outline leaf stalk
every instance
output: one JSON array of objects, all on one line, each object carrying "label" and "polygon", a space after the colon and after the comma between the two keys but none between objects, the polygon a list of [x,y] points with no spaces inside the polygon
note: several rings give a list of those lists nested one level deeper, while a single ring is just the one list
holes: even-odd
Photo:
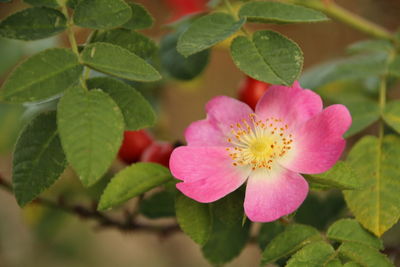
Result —
[{"label": "leaf stalk", "polygon": [[324,13],[330,17],[372,37],[380,39],[385,39],[391,41],[395,43],[396,40],[393,34],[386,29],[381,26],[374,23],[366,19],[343,8],[332,1],[325,2],[318,0],[280,0],[283,2],[301,5],[307,7],[320,11]]}]

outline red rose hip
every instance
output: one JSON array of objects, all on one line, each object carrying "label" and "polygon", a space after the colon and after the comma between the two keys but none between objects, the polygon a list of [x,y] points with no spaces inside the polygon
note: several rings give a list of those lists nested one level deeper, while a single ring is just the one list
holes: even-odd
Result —
[{"label": "red rose hip", "polygon": [[166,3],[170,8],[172,12],[172,16],[170,20],[172,22],[176,21],[180,19],[185,16],[189,15],[203,12],[207,11],[208,7],[207,6],[208,0],[165,0]]},{"label": "red rose hip", "polygon": [[270,85],[271,84],[267,83],[253,79],[253,78],[246,76],[246,78],[242,83],[242,84],[239,89],[239,100],[246,103],[247,104],[254,110],[258,101],[264,94],[268,89]]},{"label": "red rose hip", "polygon": [[120,148],[118,155],[121,160],[127,164],[131,164],[135,162],[139,161],[140,158],[144,150],[153,143],[153,139],[147,132],[143,130],[137,131],[124,131],[124,137],[123,142]]},{"label": "red rose hip", "polygon": [[152,162],[161,164],[165,166],[165,167],[169,167],[169,162],[170,156],[173,150],[173,146],[169,143],[165,142],[155,142],[150,145],[150,146],[146,148],[141,157],[140,161],[145,162]]}]

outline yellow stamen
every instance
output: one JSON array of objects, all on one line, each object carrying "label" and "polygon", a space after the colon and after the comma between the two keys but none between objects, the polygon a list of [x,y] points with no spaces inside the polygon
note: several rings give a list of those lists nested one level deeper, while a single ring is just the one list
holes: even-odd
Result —
[{"label": "yellow stamen", "polygon": [[[289,129],[289,125],[284,123],[284,121],[280,118],[271,117],[264,120],[258,120],[256,114],[250,114],[248,120],[244,119],[240,122],[230,125],[231,133],[227,139],[231,146],[231,147],[226,150],[230,152],[229,156],[231,157],[233,166],[244,166],[249,165],[254,170],[263,168],[271,170],[275,160],[279,157],[283,157],[293,147],[287,146],[293,142],[293,136]],[[233,149],[234,153],[230,151]]]}]

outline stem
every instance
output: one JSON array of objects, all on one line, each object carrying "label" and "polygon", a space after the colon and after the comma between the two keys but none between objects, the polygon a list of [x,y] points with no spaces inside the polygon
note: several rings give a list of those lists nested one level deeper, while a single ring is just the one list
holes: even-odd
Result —
[{"label": "stem", "polygon": [[[173,233],[180,231],[180,227],[176,224],[169,225],[163,226],[158,226],[139,223],[133,220],[128,222],[128,220],[120,221],[108,216],[107,215],[96,210],[90,209],[80,205],[68,205],[62,201],[58,201],[58,202],[46,199],[41,198],[37,198],[31,203],[38,204],[44,206],[48,208],[60,210],[78,217],[89,220],[95,220],[100,228],[114,228],[123,231],[127,231],[131,232],[136,231],[141,231],[154,233],[158,234],[163,237],[165,237]],[[0,186],[7,191],[12,194],[13,192],[11,184],[6,181],[1,175],[0,177]]]},{"label": "stem", "polygon": [[319,0],[280,0],[282,1],[300,5],[321,11],[331,17],[357,30],[376,38],[389,40],[395,42],[396,42],[395,38],[389,31],[384,28],[353,13],[343,8],[336,4],[332,1],[325,3]]},{"label": "stem", "polygon": [[73,30],[73,27],[74,25],[72,20],[68,13],[68,10],[65,4],[62,7],[62,12],[65,16],[67,19],[67,30],[68,40],[69,40],[72,51],[79,57],[78,45],[77,44]]},{"label": "stem", "polygon": [[291,223],[290,219],[286,218],[288,217],[286,216],[279,218],[279,222],[283,224],[284,225],[289,225]]},{"label": "stem", "polygon": [[229,12],[230,13],[235,17],[237,18],[237,15],[232,6],[229,0],[224,0],[225,5],[227,8]]},{"label": "stem", "polygon": [[87,67],[85,67],[83,78],[85,82],[90,76],[90,73],[91,69]]},{"label": "stem", "polygon": [[380,83],[379,94],[379,104],[380,114],[381,118],[379,124],[379,130],[378,137],[380,145],[381,145],[383,140],[384,134],[384,122],[382,118],[384,111],[386,103],[386,76],[383,76],[381,79]]},{"label": "stem", "polygon": [[389,54],[387,59],[386,62],[386,70],[384,74],[382,76],[380,80],[379,93],[379,106],[380,116],[379,131],[378,135],[380,144],[382,144],[382,142],[384,135],[384,127],[385,123],[383,119],[383,115],[385,110],[387,93],[387,83],[388,69],[391,63],[394,59],[396,55],[396,51],[393,49]]},{"label": "stem", "polygon": [[251,35],[247,29],[243,26],[242,26],[240,30],[248,37],[251,37]]},{"label": "stem", "polygon": [[126,223],[128,224],[132,222],[139,214],[140,204],[144,197],[144,194],[142,194],[138,196],[136,205],[133,211],[126,211],[126,217],[125,215]]},{"label": "stem", "polygon": [[386,77],[382,77],[381,80],[379,90],[379,104],[381,115],[383,114],[385,108],[386,100]]},{"label": "stem", "polygon": [[[77,56],[79,61],[81,61],[77,43],[73,29],[74,24],[72,20],[72,16],[71,18],[68,13],[68,9],[65,2],[62,5],[62,12],[67,19],[67,34],[71,49],[72,49],[73,53]],[[86,78],[83,78],[81,75],[80,80],[81,86],[87,90],[86,82]],[[88,75],[85,70],[85,76]]]},{"label": "stem", "polygon": [[[237,14],[231,4],[229,0],[224,0],[224,3],[227,8],[227,9],[231,15],[237,19],[239,19],[239,18]],[[251,35],[248,31],[243,25],[240,29],[242,33],[243,33],[248,37],[252,36]]]}]

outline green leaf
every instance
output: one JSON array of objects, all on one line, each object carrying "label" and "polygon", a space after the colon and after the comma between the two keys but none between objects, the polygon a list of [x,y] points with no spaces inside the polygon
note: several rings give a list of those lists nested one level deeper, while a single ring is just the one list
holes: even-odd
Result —
[{"label": "green leaf", "polygon": [[356,220],[350,219],[341,219],[332,224],[329,228],[327,232],[327,236],[329,239],[341,242],[355,242],[378,249],[383,249],[383,245],[381,240],[377,238],[364,229]]},{"label": "green leaf", "polygon": [[23,114],[22,117],[22,121],[27,122],[31,121],[34,118],[40,114],[45,112],[54,111],[57,109],[57,105],[59,100],[59,98],[55,98],[50,100],[46,101],[31,103],[27,103],[23,105],[25,109]]},{"label": "green leaf", "polygon": [[244,192],[241,190],[236,190],[223,198],[217,201],[212,204],[212,209],[214,216],[224,223],[228,225],[235,224],[241,224],[244,214],[243,201],[244,203]]},{"label": "green leaf", "polygon": [[333,60],[326,62],[321,63],[315,65],[310,68],[308,68],[304,71],[303,72],[299,80],[302,87],[307,88],[314,90],[316,90],[320,88],[331,81],[327,80],[327,76],[335,70],[337,65],[344,61],[346,59],[335,59],[337,60]]},{"label": "green leaf", "polygon": [[60,6],[57,0],[23,0],[24,2],[33,6],[44,7],[55,8],[59,8]]},{"label": "green leaf", "polygon": [[0,59],[1,57],[0,66],[0,75],[4,75],[4,73],[13,67],[20,60],[24,53],[23,50],[22,46],[16,45],[16,41],[2,38],[0,38]]},{"label": "green leaf", "polygon": [[287,256],[295,252],[307,244],[316,241],[322,240],[322,236],[320,235],[319,231],[312,227],[304,225],[298,224],[293,224],[286,227],[285,231],[276,236],[266,247],[262,254],[262,265],[273,262],[283,257]]},{"label": "green leaf", "polygon": [[399,133],[400,133],[400,101],[391,101],[387,103],[383,114],[383,117],[385,121],[388,125],[394,129]]},{"label": "green leaf", "polygon": [[388,74],[397,78],[400,78],[400,55],[396,55],[395,57],[389,65]]},{"label": "green leaf", "polygon": [[49,112],[40,114],[26,126],[19,137],[14,151],[13,166],[13,190],[19,206],[24,206],[36,198],[41,193],[48,188],[57,180],[64,170],[66,166],[66,159],[58,136],[55,112]]},{"label": "green leaf", "polygon": [[395,136],[390,135],[384,137],[381,144],[377,138],[372,136],[367,136],[360,140],[352,149],[349,154],[347,161],[353,169],[359,176],[363,178],[364,183],[362,189],[348,191],[344,191],[345,200],[350,209],[360,223],[366,228],[378,236],[380,236],[395,224],[400,219],[400,180],[397,178],[400,171],[397,161],[400,156],[400,138]]},{"label": "green leaf", "polygon": [[316,22],[325,21],[329,20],[324,14],[318,11],[304,7],[295,5],[276,2],[249,2],[242,6],[239,12],[239,16],[242,17],[247,18],[247,21],[253,22],[270,23],[289,23],[312,22]]},{"label": "green leaf", "polygon": [[273,221],[275,222],[263,223],[262,225],[259,232],[258,237],[258,243],[262,251],[263,250],[264,250],[266,246],[270,243],[270,241],[285,230],[285,226],[280,222],[278,221]]},{"label": "green leaf", "polygon": [[204,256],[208,261],[214,265],[220,265],[228,262],[238,256],[245,246],[249,237],[250,225],[249,221],[242,226],[242,222],[237,222],[234,224],[226,224],[226,222],[223,222],[216,218],[213,223],[213,227],[212,232],[208,241],[203,247],[202,250]]},{"label": "green leaf", "polygon": [[301,82],[307,88],[315,89],[327,84],[335,81],[356,80],[369,78],[375,76],[379,76],[386,73],[386,66],[387,56],[383,53],[376,54],[371,54],[351,57],[344,59],[336,60],[315,66],[303,74]]},{"label": "green leaf", "polygon": [[317,92],[324,98],[326,98],[333,102],[345,105],[349,110],[352,117],[352,124],[349,130],[345,133],[344,137],[347,138],[355,134],[360,132],[379,119],[380,115],[380,109],[377,101],[363,95],[364,86],[358,82],[348,82],[335,82],[318,89]]},{"label": "green leaf", "polygon": [[338,249],[341,256],[349,259],[359,264],[364,267],[395,267],[386,256],[380,253],[376,249],[360,244],[352,242],[350,243],[344,242]]},{"label": "green leaf", "polygon": [[[309,188],[310,190],[317,191],[326,191],[330,189],[331,189],[331,187],[327,185],[320,184],[316,182],[312,182],[311,179],[308,179],[309,177],[306,175],[304,175],[304,179],[305,177],[307,181],[308,180]],[[296,213],[297,215],[297,212]]]},{"label": "green leaf", "polygon": [[23,121],[21,118],[24,112],[24,108],[20,105],[8,104],[4,103],[0,103],[0,137],[1,135],[0,142],[0,155],[7,154],[12,150],[12,148],[16,142],[19,133],[23,125]]},{"label": "green leaf", "polygon": [[61,99],[58,105],[58,126],[63,148],[66,154],[68,161],[77,173],[80,179],[85,186],[90,186],[96,183],[107,170],[115,158],[122,141],[124,126],[123,117],[118,107],[112,99],[105,93],[99,90],[84,91],[80,88],[70,88]]},{"label": "green leaf", "polygon": [[125,124],[125,129],[130,130],[137,130],[155,125],[156,117],[155,112],[151,106],[143,96],[131,86],[121,81],[107,77],[98,77],[87,80],[87,86],[91,89],[97,88],[107,93],[116,103],[124,116]]},{"label": "green leaf", "polygon": [[187,57],[182,56],[176,49],[177,44],[179,35],[179,32],[165,36],[162,40],[160,46],[160,55],[161,63],[164,69],[168,74],[174,78],[181,80],[190,80],[201,74],[205,68],[209,61],[210,51],[208,49]]},{"label": "green leaf", "polygon": [[280,84],[291,85],[297,78],[301,71],[303,63],[303,57],[302,52],[298,45],[289,39],[278,33],[271,31],[259,31],[254,34],[252,40],[248,39],[247,37],[241,36],[236,37],[231,44],[231,54],[234,62],[238,68],[248,75],[256,79],[273,84]]},{"label": "green leaf", "polygon": [[386,40],[380,40],[377,39],[373,40],[365,40],[355,43],[351,45],[347,48],[348,52],[353,53],[375,52],[390,52],[393,48],[393,46],[390,41]]},{"label": "green leaf", "polygon": [[130,19],[124,24],[121,26],[124,28],[134,30],[138,30],[148,28],[152,26],[154,21],[154,19],[151,15],[142,5],[135,3],[130,2],[132,3],[128,3],[132,11],[132,15]]},{"label": "green leaf", "polygon": [[148,198],[144,199],[140,202],[140,207],[139,209],[140,213],[149,218],[154,219],[166,217],[171,217],[175,216],[175,204],[174,195],[170,192],[165,191],[161,191],[152,195]]},{"label": "green leaf", "polygon": [[347,163],[342,161],[338,161],[330,170],[320,174],[314,174],[307,176],[307,180],[320,184],[340,189],[355,189],[360,187],[361,185],[360,179],[357,175]]},{"label": "green leaf", "polygon": [[297,223],[306,224],[315,227],[321,231],[326,230],[327,225],[338,218],[341,217],[346,207],[346,204],[341,193],[337,191],[330,191],[324,194],[320,194],[319,192],[311,192],[296,212],[294,219]]},{"label": "green leaf", "polygon": [[363,97],[357,96],[359,97],[349,98],[340,102],[348,108],[352,117],[352,124],[348,131],[344,135],[345,139],[355,134],[360,132],[379,119],[380,113],[379,105],[376,101]]},{"label": "green leaf", "polygon": [[111,180],[114,174],[113,175],[112,170],[111,170],[109,171],[108,171],[93,185],[89,187],[85,188],[86,189],[85,192],[90,198],[92,200],[97,203],[100,200],[101,196],[108,184]]},{"label": "green leaf", "polygon": [[285,267],[316,267],[335,266],[332,263],[335,257],[335,251],[332,246],[323,241],[315,242],[309,244],[305,246],[290,258]]},{"label": "green leaf", "polygon": [[120,46],[126,49],[144,59],[147,59],[153,56],[157,50],[157,47],[154,41],[143,35],[132,30],[123,29],[117,28],[119,29],[115,29],[97,32],[90,41],[91,43],[100,42],[108,43]]},{"label": "green leaf", "polygon": [[43,7],[33,7],[20,11],[9,16],[0,23],[0,37],[23,40],[34,40],[46,38],[58,34],[66,29],[66,18],[60,11]]},{"label": "green leaf", "polygon": [[84,64],[98,71],[108,74],[134,81],[155,81],[161,79],[160,74],[149,64],[141,58],[124,48],[114,45],[106,43],[94,43],[86,46],[82,53],[82,59]]},{"label": "green leaf", "polygon": [[212,218],[209,205],[208,204],[200,203],[196,201],[189,198],[182,194],[177,194],[175,200],[175,205],[177,220],[182,231],[186,234],[195,242],[201,245],[205,244],[209,238],[212,228]]},{"label": "green leaf", "polygon": [[353,262],[348,262],[343,265],[343,267],[363,267],[357,263],[352,261]]},{"label": "green leaf", "polygon": [[324,267],[343,267],[341,260],[338,258],[334,258],[334,259],[326,263]]},{"label": "green leaf", "polygon": [[73,19],[75,24],[82,27],[96,29],[108,29],[116,27],[121,25],[127,22],[132,16],[132,12],[130,6],[122,0],[81,0],[75,8],[74,15]]},{"label": "green leaf", "polygon": [[115,177],[111,181],[106,188],[100,200],[98,208],[100,210],[106,210],[121,204],[132,198],[133,198],[169,181],[173,178],[172,177],[168,169],[158,164],[152,163],[138,163],[130,166],[117,173]]},{"label": "green leaf", "polygon": [[43,51],[29,58],[20,64],[10,75],[3,85],[0,96],[3,100],[11,102],[31,102],[45,99],[61,93],[77,81],[82,72],[83,68],[79,63],[77,56],[67,49],[59,48],[54,48]]},{"label": "green leaf", "polygon": [[66,4],[67,6],[68,7],[72,9],[74,9],[78,6],[79,2],[83,1],[81,0],[67,0]]},{"label": "green leaf", "polygon": [[242,19],[237,22],[234,17],[225,13],[212,13],[214,14],[206,15],[194,21],[179,38],[177,46],[177,51],[186,57],[204,50],[211,47],[227,38],[237,32],[244,23],[246,19]]}]

